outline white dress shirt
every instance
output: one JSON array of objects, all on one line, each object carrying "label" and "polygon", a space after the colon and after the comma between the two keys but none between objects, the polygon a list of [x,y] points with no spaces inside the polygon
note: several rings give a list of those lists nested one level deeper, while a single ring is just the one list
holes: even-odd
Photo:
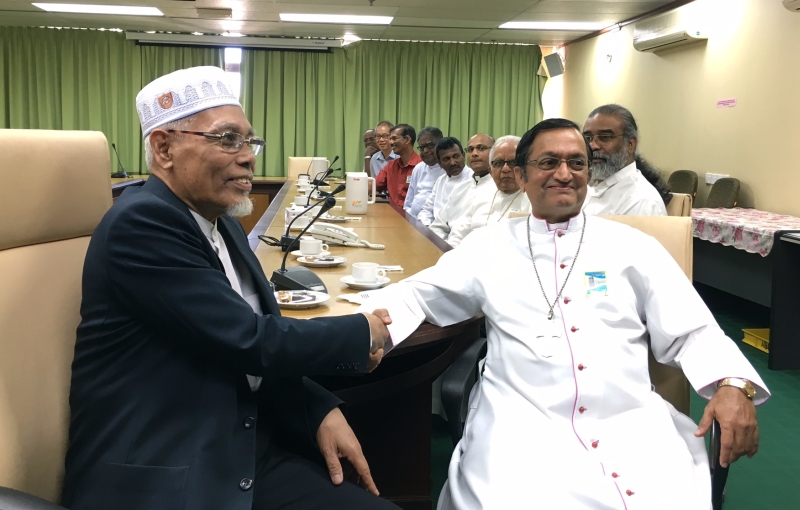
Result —
[{"label": "white dress shirt", "polygon": [[662,198],[654,186],[639,172],[634,162],[620,170],[608,178],[593,186],[588,187],[587,195],[582,208],[588,215],[667,215],[666,207]]},{"label": "white dress shirt", "polygon": [[425,202],[432,191],[435,183],[445,172],[438,163],[433,166],[429,166],[423,161],[416,165],[412,172],[404,204],[404,210],[411,215],[417,218]]},{"label": "white dress shirt", "polygon": [[432,190],[417,216],[418,220],[427,226],[431,225],[436,217],[444,206],[448,201],[454,188],[458,185],[470,179],[473,175],[473,171],[466,165],[459,174],[451,177],[446,173],[438,178],[435,183]]},{"label": "white dress shirt", "polygon": [[435,217],[429,228],[441,238],[446,240],[453,228],[457,227],[460,222],[465,221],[467,214],[474,203],[473,201],[481,188],[487,187],[495,190],[496,186],[490,172],[488,172],[484,175],[479,177],[473,173],[471,178],[454,187],[449,199],[440,211],[439,216]]},{"label": "white dress shirt", "polygon": [[[424,320],[444,327],[484,313],[489,351],[470,399],[464,434],[451,457],[448,479],[439,500],[439,510],[526,510],[531,508],[599,510],[709,510],[711,493],[708,460],[703,438],[694,437],[695,424],[652,391],[648,367],[648,342],[657,361],[681,368],[694,389],[707,400],[715,393],[715,382],[726,377],[746,377],[756,386],[756,405],[770,397],[766,386],[734,342],[726,337],[682,270],[657,240],[631,227],[589,215],[580,252],[575,258],[584,221],[580,214],[558,228],[532,217],[510,219],[475,231],[456,249],[444,254],[435,266],[378,292],[363,306],[367,309],[387,308],[394,323],[389,326],[396,346]],[[555,304],[553,321],[546,319],[551,305],[563,285],[563,294]],[[539,278],[530,259],[529,236]]]},{"label": "white dress shirt", "polygon": [[[194,211],[190,210],[193,217],[214,249],[221,262],[232,287],[251,307],[256,314],[263,315],[259,299],[252,276],[243,262],[237,257],[235,263],[229,252],[223,238],[218,232],[216,220],[213,224]],[[253,392],[257,391],[261,384],[262,377],[247,375],[248,381]]]},{"label": "white dress shirt", "polygon": [[456,227],[452,229],[447,241],[451,246],[458,247],[465,237],[475,230],[506,218],[513,212],[531,212],[531,205],[526,194],[521,190],[511,193],[505,193],[497,189],[492,190],[492,187],[484,187],[477,192],[479,196],[475,200],[475,204],[467,215],[467,219],[459,223]]}]

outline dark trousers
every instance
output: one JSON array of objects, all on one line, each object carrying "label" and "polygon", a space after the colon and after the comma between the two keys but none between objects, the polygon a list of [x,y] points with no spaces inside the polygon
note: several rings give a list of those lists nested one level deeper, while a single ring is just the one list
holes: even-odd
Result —
[{"label": "dark trousers", "polygon": [[347,481],[338,486],[332,483],[327,468],[322,465],[295,454],[287,452],[274,445],[269,445],[269,454],[261,456],[257,461],[256,476],[254,485],[253,510],[400,510],[397,506],[368,492],[363,488]]}]

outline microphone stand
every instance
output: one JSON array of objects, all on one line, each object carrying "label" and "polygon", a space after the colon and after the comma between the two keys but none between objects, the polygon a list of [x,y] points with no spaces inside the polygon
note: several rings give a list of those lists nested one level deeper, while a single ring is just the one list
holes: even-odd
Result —
[{"label": "microphone stand", "polygon": [[322,204],[321,209],[307,226],[301,231],[299,235],[290,242],[283,257],[281,268],[273,272],[271,280],[277,290],[308,290],[328,293],[324,284],[318,276],[306,267],[299,266],[286,268],[286,261],[292,247],[297,244],[302,236],[320,216],[336,205],[336,199],[328,196]]},{"label": "microphone stand", "polygon": [[332,174],[333,170],[332,168],[328,168],[324,173],[324,176],[320,180],[315,179],[316,183],[315,187],[309,192],[306,205],[309,205],[312,196],[316,190],[317,192],[319,187],[331,173]]},{"label": "microphone stand", "polygon": [[269,236],[261,235],[258,236],[260,240],[271,246],[280,246],[283,251],[287,251],[289,247],[296,239],[296,237],[290,235],[290,229],[292,224],[300,217],[318,205],[316,202],[314,205],[311,205],[296,215],[289,223],[284,234],[279,241],[273,237]]},{"label": "microphone stand", "polygon": [[121,162],[115,143],[111,144],[117,158],[119,167],[121,171],[111,174],[111,178],[127,178],[128,176]]},{"label": "microphone stand", "polygon": [[319,191],[319,194],[325,197],[330,197],[334,196],[342,191],[346,190],[346,184],[342,183],[335,189],[331,192],[330,193],[322,191]]}]

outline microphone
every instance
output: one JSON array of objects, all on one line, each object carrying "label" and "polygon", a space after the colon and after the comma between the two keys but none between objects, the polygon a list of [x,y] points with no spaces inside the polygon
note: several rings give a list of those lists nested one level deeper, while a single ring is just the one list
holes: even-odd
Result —
[{"label": "microphone", "polygon": [[328,197],[332,197],[344,190],[346,189],[346,184],[342,183],[330,193],[322,191],[318,191],[320,195]]},{"label": "microphone", "polygon": [[288,251],[289,246],[295,241],[296,241],[296,237],[290,235],[290,230],[291,226],[298,218],[302,216],[307,212],[318,205],[316,202],[312,205],[308,205],[306,209],[296,215],[289,223],[284,234],[281,238],[279,245],[280,245],[283,251]]},{"label": "microphone", "polygon": [[283,258],[281,268],[273,272],[271,281],[275,286],[276,290],[308,290],[328,293],[324,284],[318,276],[306,267],[299,266],[286,268],[286,261],[290,251],[293,246],[299,243],[300,238],[320,216],[335,206],[336,200],[332,197],[328,197],[321,204],[321,209],[316,215],[294,240],[291,241]]},{"label": "microphone", "polygon": [[339,158],[338,154],[330,164],[328,168],[324,173],[325,174],[322,178],[318,180],[318,176],[324,172],[321,172],[315,176],[315,179],[310,183],[313,184],[320,184],[334,171],[333,166],[333,165]]},{"label": "microphone", "polygon": [[119,167],[121,171],[111,174],[111,178],[127,178],[128,176],[121,162],[115,143],[111,143],[112,147],[116,155],[118,162]]},{"label": "microphone", "polygon": [[324,176],[319,180],[312,181],[315,185],[313,189],[308,193],[307,205],[310,204],[310,201],[314,193],[317,192],[319,187],[324,181],[334,170],[330,168],[324,172]]}]

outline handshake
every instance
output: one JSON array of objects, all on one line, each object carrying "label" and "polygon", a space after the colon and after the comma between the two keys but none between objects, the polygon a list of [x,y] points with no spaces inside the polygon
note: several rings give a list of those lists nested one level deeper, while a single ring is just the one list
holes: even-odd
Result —
[{"label": "handshake", "polygon": [[392,321],[386,309],[378,309],[371,313],[366,313],[362,314],[368,319],[370,329],[371,343],[368,364],[368,372],[372,372],[379,364],[384,354],[384,348],[387,342],[391,343],[390,334],[387,327]]}]

